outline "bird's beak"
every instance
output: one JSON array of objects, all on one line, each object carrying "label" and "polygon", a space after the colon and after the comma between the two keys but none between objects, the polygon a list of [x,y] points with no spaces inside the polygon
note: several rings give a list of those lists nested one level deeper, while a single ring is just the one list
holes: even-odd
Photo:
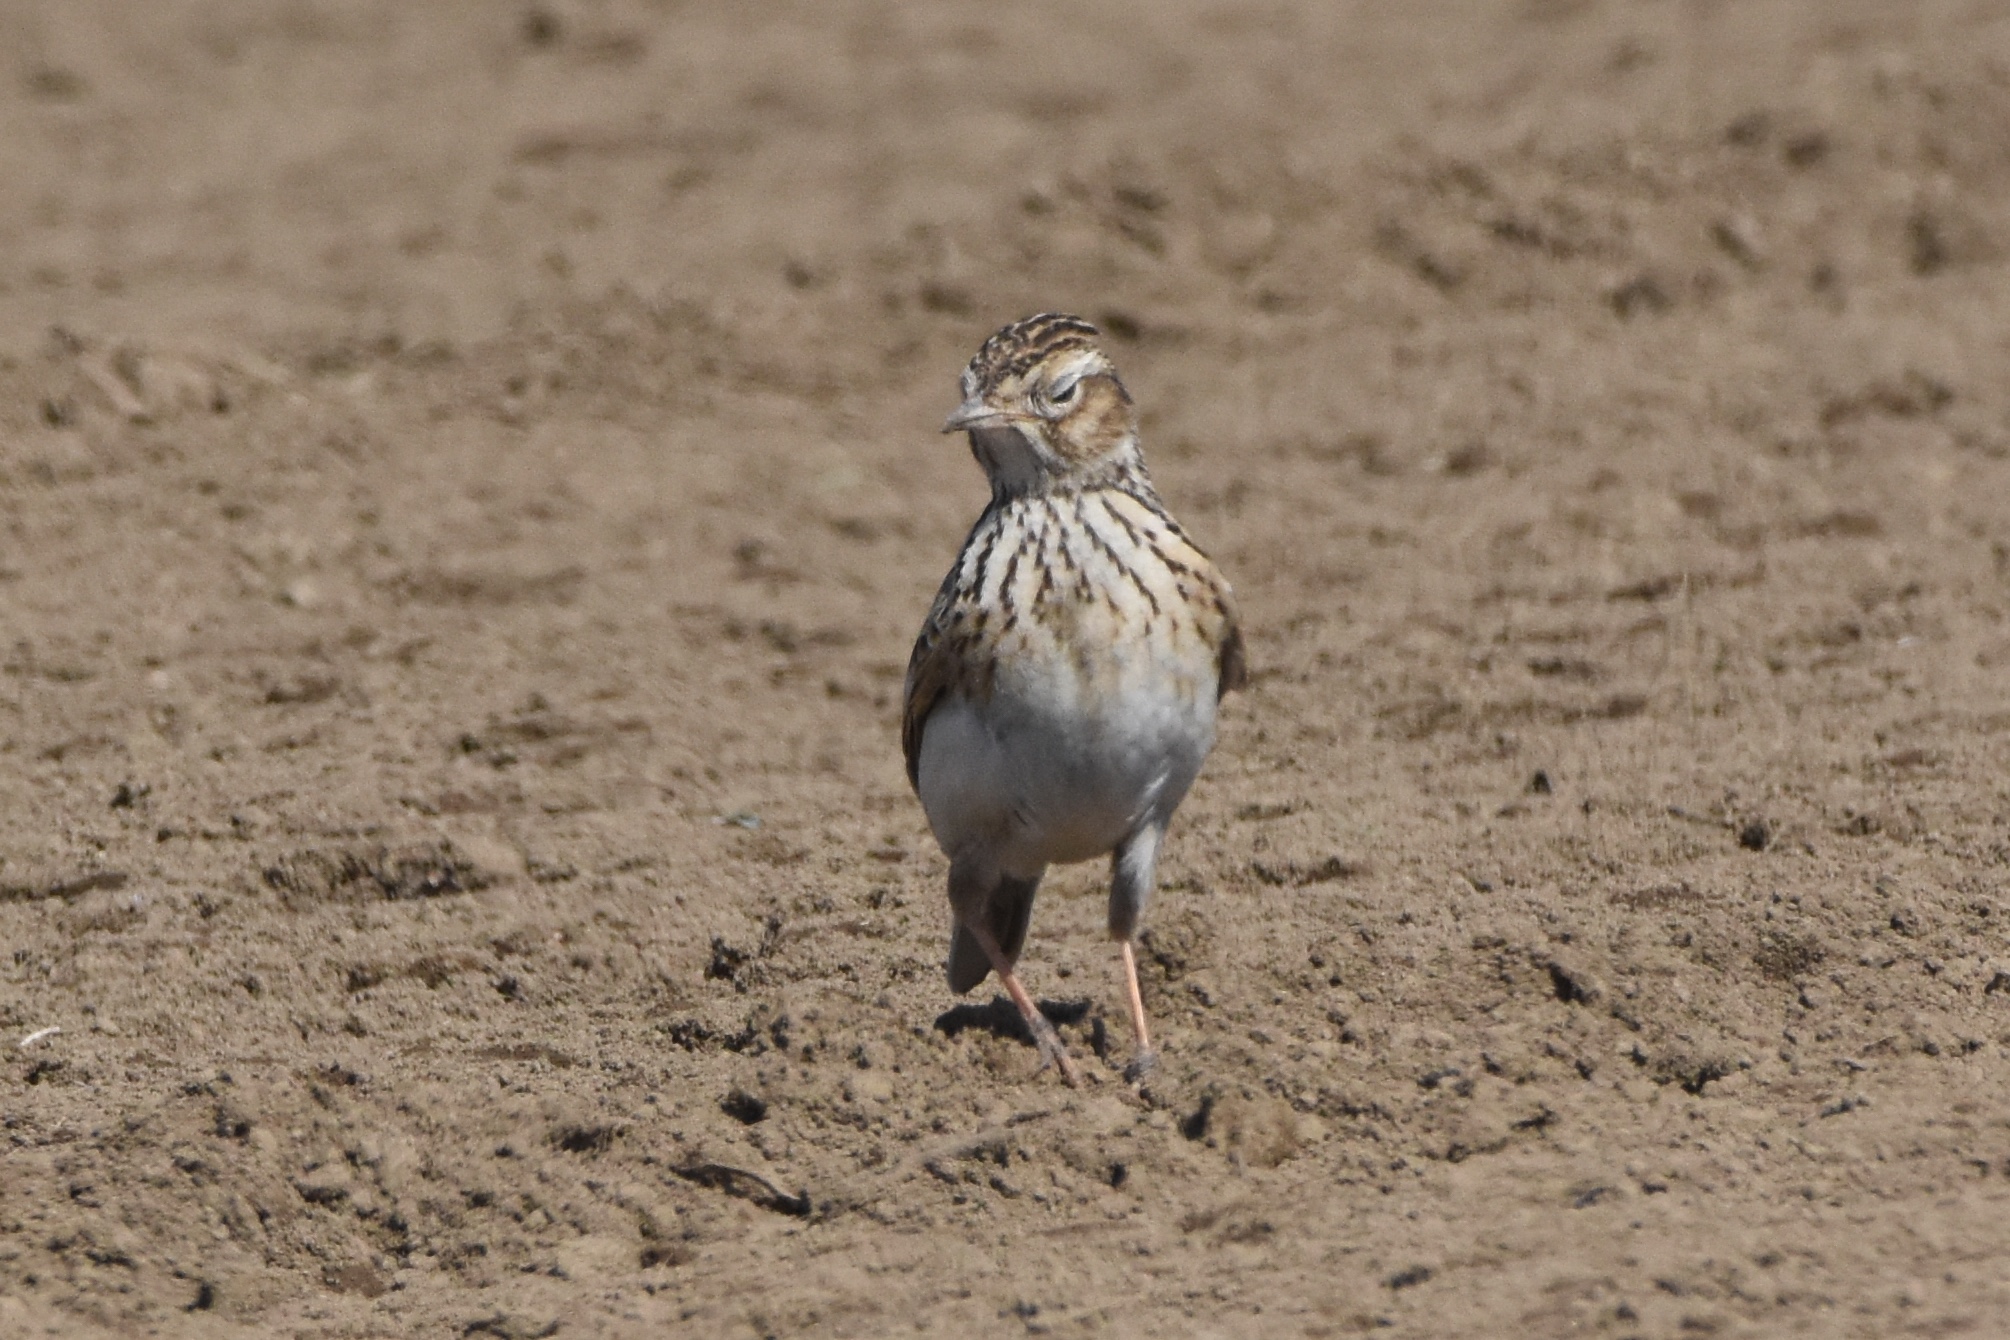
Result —
[{"label": "bird's beak", "polygon": [[973,397],[957,407],[947,418],[941,430],[945,434],[1001,425],[1009,418],[1005,413],[992,407]]}]

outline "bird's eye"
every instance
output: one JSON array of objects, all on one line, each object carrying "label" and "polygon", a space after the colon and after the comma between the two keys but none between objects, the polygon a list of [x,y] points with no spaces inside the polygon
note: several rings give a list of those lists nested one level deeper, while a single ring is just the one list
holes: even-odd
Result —
[{"label": "bird's eye", "polygon": [[1068,404],[1074,397],[1079,383],[1075,381],[1069,381],[1053,389],[1049,395],[1050,401],[1057,405]]}]

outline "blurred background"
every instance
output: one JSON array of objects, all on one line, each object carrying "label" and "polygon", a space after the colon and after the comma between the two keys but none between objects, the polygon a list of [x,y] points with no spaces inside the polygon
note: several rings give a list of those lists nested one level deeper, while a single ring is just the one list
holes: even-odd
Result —
[{"label": "blurred background", "polygon": [[[493,337],[518,313],[615,286],[730,304],[743,320],[786,323],[806,309],[849,308],[853,331],[874,331],[898,308],[1026,303],[1035,288],[1096,282],[1105,301],[1218,299],[1223,280],[1331,303],[1350,280],[1344,265],[1306,266],[1310,240],[1337,241],[1370,190],[1362,166],[1455,151],[1476,160],[1538,139],[1549,152],[1591,151],[1636,134],[1710,136],[1789,89],[1810,114],[1844,115],[1852,54],[1868,48],[1922,54],[1972,48],[1988,4],[1824,5],[1704,0],[1530,0],[1530,4],[1051,6],[760,5],[396,6],[294,4],[12,5],[0,20],[16,69],[6,102],[4,323],[12,345],[85,314],[138,335],[194,329],[268,339],[312,328],[421,341]],[[1098,250],[1077,226],[1087,191],[1105,211],[1136,216],[1129,249]]]}]

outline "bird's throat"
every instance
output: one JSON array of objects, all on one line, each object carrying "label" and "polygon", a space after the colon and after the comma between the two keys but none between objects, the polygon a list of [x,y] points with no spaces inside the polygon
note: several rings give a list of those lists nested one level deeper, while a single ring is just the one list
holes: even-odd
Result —
[{"label": "bird's throat", "polygon": [[1117,449],[1098,459],[1083,461],[1060,455],[1032,438],[1037,428],[1010,424],[971,430],[969,436],[973,454],[987,474],[995,500],[1073,493],[1102,488],[1127,488],[1135,492],[1150,492],[1152,488],[1133,437],[1117,443]]},{"label": "bird's throat", "polygon": [[1046,491],[1051,485],[1054,472],[1048,457],[1018,424],[1007,425],[974,429],[969,434],[973,454],[988,476],[995,498],[1020,497]]}]

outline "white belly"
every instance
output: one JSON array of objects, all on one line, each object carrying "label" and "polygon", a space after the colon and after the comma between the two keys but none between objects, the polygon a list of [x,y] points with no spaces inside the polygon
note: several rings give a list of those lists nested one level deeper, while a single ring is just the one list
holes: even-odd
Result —
[{"label": "white belly", "polygon": [[979,702],[951,695],[935,709],[924,728],[917,772],[919,796],[936,837],[946,852],[986,851],[1005,873],[1030,877],[1047,864],[1083,861],[1106,853],[1151,818],[1165,821],[1186,793],[1214,741],[1215,713],[1213,686],[1190,676],[1142,668],[1114,683],[1090,684],[1065,664],[1052,664],[1031,675],[1000,676],[989,699]]}]

